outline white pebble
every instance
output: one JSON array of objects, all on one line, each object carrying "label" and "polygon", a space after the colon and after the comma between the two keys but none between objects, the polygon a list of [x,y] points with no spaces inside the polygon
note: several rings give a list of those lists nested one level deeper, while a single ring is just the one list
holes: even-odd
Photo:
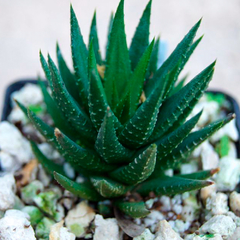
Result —
[{"label": "white pebble", "polygon": [[119,240],[119,229],[118,224],[116,219],[114,218],[102,219],[104,218],[100,215],[96,215],[95,218],[94,222],[95,226],[96,226],[94,235],[93,240]]},{"label": "white pebble", "polygon": [[164,219],[165,218],[163,214],[159,211],[155,210],[152,210],[150,214],[146,217],[143,219],[144,223],[145,228],[146,227],[150,227],[153,232],[155,231],[156,226],[159,221]]},{"label": "white pebble", "polygon": [[65,219],[65,223],[67,228],[77,236],[75,237],[83,237],[85,234],[86,229],[94,218],[95,217],[95,213],[93,209],[89,207],[85,201],[80,202],[82,203],[77,204],[75,208],[71,209],[68,213]]},{"label": "white pebble", "polygon": [[230,207],[233,212],[238,215],[240,214],[240,194],[234,191],[234,192],[231,193],[229,198],[230,200]]},{"label": "white pebble", "polygon": [[237,227],[232,236],[227,239],[229,240],[239,240],[240,238],[240,227]]},{"label": "white pebble", "polygon": [[229,157],[223,157],[220,161],[220,162],[219,166],[220,170],[215,179],[215,181],[217,185],[217,189],[220,191],[233,191],[238,183],[239,183],[240,173],[240,160]]},{"label": "white pebble", "polygon": [[[38,104],[42,102],[43,102],[43,98],[41,90],[36,84],[34,84],[28,83],[30,84],[26,84],[23,88],[22,87],[19,91],[13,92],[11,96],[12,100],[16,99],[24,105],[26,106]],[[13,104],[15,105],[15,103],[13,100]]]},{"label": "white pebble", "polygon": [[11,240],[24,240],[22,239],[31,240],[35,240],[36,238],[32,226],[30,225],[29,218],[28,214],[22,212],[18,210],[8,210],[5,214],[5,216],[1,219],[0,220],[0,239]]},{"label": "white pebble", "polygon": [[179,236],[179,234],[174,231],[170,225],[166,220],[163,220],[159,222],[157,226],[157,231],[155,235],[156,236],[155,240],[179,240],[183,239]]},{"label": "white pebble", "polygon": [[154,234],[152,234],[150,230],[146,228],[143,233],[139,236],[138,237],[134,237],[133,240],[154,240],[155,238]]},{"label": "white pebble", "polygon": [[221,215],[227,213],[229,209],[228,206],[228,196],[226,194],[219,192],[220,193],[215,193],[211,194],[209,198],[207,198],[206,203],[206,209],[210,211],[214,215]]},{"label": "white pebble", "polygon": [[213,217],[201,226],[199,230],[200,234],[204,234],[208,233],[213,234],[219,234],[222,236],[227,236],[232,235],[236,228],[236,225],[231,217],[222,215],[217,215]]},{"label": "white pebble", "polygon": [[162,205],[161,210],[164,211],[170,211],[171,209],[171,199],[170,198],[166,196],[162,196],[161,198],[160,196],[160,201]]},{"label": "white pebble", "polygon": [[198,218],[197,214],[197,210],[192,206],[190,205],[186,205],[184,206],[183,206],[181,214],[183,220],[186,221],[191,222]]},{"label": "white pebble", "polygon": [[10,162],[8,164],[8,170],[11,169],[11,173],[12,172],[20,168],[22,164],[29,162],[32,158],[33,157],[31,149],[29,142],[25,139],[17,128],[13,125],[5,121],[0,123],[0,147],[1,151],[6,153],[13,157],[16,160],[11,164],[13,165],[9,166]]},{"label": "white pebble", "polygon": [[205,141],[202,146],[201,158],[203,170],[208,170],[213,169],[218,167],[219,163],[219,159],[218,155],[215,151],[212,145],[207,141]]},{"label": "white pebble", "polygon": [[211,194],[216,192],[217,191],[217,187],[216,184],[212,184],[212,185],[205,187],[200,190],[200,195],[202,200],[204,201],[209,197],[210,197]]},{"label": "white pebble", "polygon": [[0,177],[0,211],[4,211],[8,209],[13,207],[15,203],[15,195],[16,189],[14,176],[11,174],[7,174],[7,175]]},{"label": "white pebble", "polygon": [[63,227],[64,220],[63,222],[63,220],[51,226],[51,228],[49,236],[49,240],[75,240],[76,237],[75,236],[73,233],[69,232],[67,228]]}]

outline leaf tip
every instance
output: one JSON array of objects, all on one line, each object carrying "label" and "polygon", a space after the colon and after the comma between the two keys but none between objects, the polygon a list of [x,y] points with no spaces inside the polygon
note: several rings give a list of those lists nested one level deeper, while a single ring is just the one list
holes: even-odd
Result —
[{"label": "leaf tip", "polygon": [[212,176],[220,171],[220,168],[214,168],[216,169],[212,169],[210,172],[211,176]]}]

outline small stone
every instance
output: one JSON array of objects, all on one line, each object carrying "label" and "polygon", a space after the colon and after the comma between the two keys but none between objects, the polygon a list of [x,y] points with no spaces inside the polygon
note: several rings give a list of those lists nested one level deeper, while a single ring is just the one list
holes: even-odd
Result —
[{"label": "small stone", "polygon": [[200,190],[200,195],[202,200],[205,202],[205,200],[209,197],[210,197],[211,194],[216,192],[217,191],[217,187],[216,184],[212,184],[212,185],[205,187]]},{"label": "small stone", "polygon": [[177,219],[176,221],[175,219],[174,230],[179,233],[183,233],[187,230],[188,230],[191,224],[189,224],[191,223],[187,221],[185,222],[181,220]]},{"label": "small stone", "polygon": [[25,213],[18,210],[8,210],[2,219],[0,219],[0,239],[11,240],[21,240],[25,239],[30,240],[35,240],[36,238],[33,229],[30,224],[28,214]]},{"label": "small stone", "polygon": [[236,216],[233,212],[229,211],[224,215],[231,217],[235,223],[237,227],[240,227],[240,217]]},{"label": "small stone", "polygon": [[[11,95],[11,99],[13,100],[15,99],[22,103],[22,104],[26,106],[35,105],[39,104],[43,102],[43,96],[40,87],[35,84],[28,83],[22,88],[18,91],[13,92]],[[13,105],[16,105],[14,101],[12,101]]]},{"label": "small stone", "polygon": [[49,159],[55,160],[56,159],[60,159],[61,157],[61,155],[48,143],[45,142],[38,145],[38,146],[41,152]]},{"label": "small stone", "polygon": [[66,172],[67,177],[71,178],[72,180],[75,176],[75,172],[74,169],[70,164],[66,162],[67,163],[64,163],[63,167],[65,174]]},{"label": "small stone", "polygon": [[28,204],[32,204],[34,202],[33,199],[35,196],[44,190],[44,186],[43,185],[40,181],[36,180],[32,182],[26,186],[21,189],[21,197],[24,202]]},{"label": "small stone", "polygon": [[240,216],[240,194],[234,191],[234,192],[231,193],[229,199],[230,197],[230,207],[231,209],[236,215]]},{"label": "small stone", "polygon": [[181,214],[183,220],[186,221],[191,222],[197,219],[198,217],[198,211],[193,206],[189,205],[184,205],[186,206],[183,206]]},{"label": "small stone", "polygon": [[206,209],[210,211],[214,215],[221,215],[227,213],[229,209],[228,206],[228,196],[225,194],[220,192],[218,193],[213,193],[208,199],[207,197],[206,205]]},{"label": "small stone", "polygon": [[183,239],[179,236],[179,234],[174,231],[170,225],[166,220],[161,220],[157,225],[155,237],[156,237],[155,240],[179,240]]},{"label": "small stone", "polygon": [[185,163],[181,164],[180,169],[181,174],[188,174],[193,173],[197,171],[198,171],[198,162],[196,161],[192,161],[188,163]]},{"label": "small stone", "polygon": [[102,219],[104,218],[100,215],[96,215],[95,218],[94,222],[95,226],[96,226],[94,235],[93,240],[119,240],[119,229],[118,224],[116,219],[114,218]]},{"label": "small stone", "polygon": [[220,234],[205,234],[207,235],[196,236],[191,239],[193,240],[221,240],[223,239]]},{"label": "small stone", "polygon": [[37,224],[35,232],[36,232],[36,235],[38,239],[49,239],[49,235],[51,227],[51,226],[55,224],[56,223],[52,220],[46,217],[45,217]]},{"label": "small stone", "polygon": [[228,240],[239,240],[240,238],[240,227],[237,227],[232,236],[229,237]]},{"label": "small stone", "polygon": [[162,212],[156,210],[152,210],[150,214],[146,217],[143,219],[144,223],[145,228],[146,227],[150,227],[152,232],[156,232],[155,231],[156,226],[159,221],[164,219],[165,218],[163,214],[164,213],[160,213]]},{"label": "small stone", "polygon": [[35,226],[36,225],[41,221],[44,216],[43,214],[37,207],[33,206],[26,206],[21,210],[26,213],[30,216],[30,219],[31,225]]},{"label": "small stone", "polygon": [[38,177],[39,181],[41,181],[44,186],[45,187],[49,186],[50,182],[51,182],[51,178],[49,174],[48,175],[40,163],[39,166]]},{"label": "small stone", "polygon": [[60,201],[66,209],[70,210],[72,207],[77,198],[77,197],[72,194],[72,193],[67,190],[64,190],[64,191],[61,201]]},{"label": "small stone", "polygon": [[80,202],[82,203],[77,204],[75,208],[71,209],[68,213],[65,219],[65,223],[67,228],[78,237],[84,237],[87,228],[90,224],[93,219],[94,219],[95,215],[95,214],[94,210],[90,207],[89,207],[85,201]]},{"label": "small stone", "polygon": [[20,122],[23,124],[27,124],[28,120],[27,118],[21,109],[17,106],[15,106],[12,110],[7,119],[9,122],[14,124]]},{"label": "small stone", "polygon": [[171,199],[170,198],[166,196],[162,196],[161,198],[160,196],[160,201],[162,205],[161,209],[162,211],[166,211],[166,212],[171,210]]},{"label": "small stone", "polygon": [[51,226],[49,237],[49,240],[75,240],[75,236],[74,234],[69,232],[67,228],[63,227],[64,220],[63,222],[63,220]]},{"label": "small stone", "polygon": [[213,217],[201,226],[199,230],[200,234],[204,234],[208,233],[213,234],[219,234],[222,236],[229,236],[233,234],[236,228],[236,225],[231,217],[222,215],[217,215]]},{"label": "small stone", "polygon": [[13,172],[20,168],[23,164],[29,162],[32,158],[33,155],[31,149],[29,142],[25,139],[17,128],[13,125],[8,122],[4,121],[0,123],[0,147],[1,151],[6,153],[10,155],[16,161],[12,162],[9,160],[7,168],[9,172],[10,171]]},{"label": "small stone", "polygon": [[139,236],[138,237],[134,237],[133,240],[154,240],[155,237],[154,234],[152,234],[150,230],[146,228],[143,233]]},{"label": "small stone", "polygon": [[4,211],[8,209],[13,207],[15,203],[15,190],[16,192],[15,180],[12,174],[7,174],[7,175],[0,177],[0,211]]},{"label": "small stone", "polygon": [[219,164],[219,159],[218,155],[215,151],[212,145],[207,141],[205,141],[202,145],[201,159],[202,163],[203,170],[208,170],[217,168]]},{"label": "small stone", "polygon": [[40,193],[33,198],[34,203],[43,211],[53,217],[56,221],[60,221],[64,216],[64,211],[63,207],[59,204],[57,204],[57,200],[58,200],[60,196],[55,192],[52,190],[51,190],[44,192]]},{"label": "small stone", "polygon": [[219,167],[220,169],[219,173],[216,176],[215,181],[217,185],[217,189],[220,191],[233,191],[238,183],[239,183],[240,173],[240,161],[237,159],[232,158],[227,156],[228,157],[223,157],[220,161]]}]

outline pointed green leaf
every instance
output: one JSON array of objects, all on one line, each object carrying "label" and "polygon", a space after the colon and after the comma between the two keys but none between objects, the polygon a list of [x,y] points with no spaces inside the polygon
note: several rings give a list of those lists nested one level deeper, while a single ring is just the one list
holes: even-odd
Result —
[{"label": "pointed green leaf", "polygon": [[198,131],[191,133],[181,144],[168,155],[164,158],[157,162],[155,170],[153,174],[155,175],[155,173],[164,171],[165,170],[171,168],[176,168],[182,160],[187,158],[193,150],[209,137],[214,133],[233,119],[235,115],[230,115],[228,116],[222,120],[220,120],[210,124],[202,129]]},{"label": "pointed green leaf", "polygon": [[93,16],[90,30],[89,39],[89,45],[90,47],[90,42],[93,41],[93,47],[96,58],[96,60],[97,64],[102,65],[102,61],[100,49],[99,44],[97,29],[96,16],[96,11],[95,11]]},{"label": "pointed green leaf", "polygon": [[158,37],[154,45],[148,67],[146,77],[147,79],[154,75],[157,69],[159,51],[160,37]]},{"label": "pointed green leaf", "polygon": [[125,186],[122,184],[112,180],[104,177],[100,177],[94,176],[95,177],[91,177],[91,181],[96,190],[98,191],[100,195],[106,198],[110,198],[119,197],[124,195],[132,188],[128,186]]},{"label": "pointed green leaf", "polygon": [[146,207],[145,203],[141,201],[142,202],[128,202],[121,200],[119,200],[114,203],[114,204],[124,213],[129,216],[133,218],[142,218],[147,216],[150,212]]},{"label": "pointed green leaf", "polygon": [[144,151],[129,164],[126,166],[121,167],[117,169],[110,173],[110,175],[112,178],[125,184],[132,185],[139,183],[145,180],[151,175],[154,170],[156,161],[156,154],[157,148],[155,144],[153,144]]},{"label": "pointed green leaf", "polygon": [[176,177],[180,177],[188,179],[199,180],[204,180],[209,178],[215,174],[215,173],[219,172],[220,169],[218,167],[217,169],[213,169],[209,170],[199,171],[194,173],[186,174],[176,175]]},{"label": "pointed green leaf", "polygon": [[90,120],[87,115],[83,112],[68,92],[60,75],[55,65],[49,55],[49,60],[48,60],[51,73],[52,83],[52,95],[54,99],[65,118],[71,126],[72,128],[76,130],[79,136],[85,140],[91,142],[93,142],[96,136],[96,132]]},{"label": "pointed green leaf", "polygon": [[186,54],[183,54],[179,64],[178,68],[175,73],[172,77],[171,82],[170,80],[168,87],[167,85],[166,94],[165,92],[166,97],[169,96],[179,76],[179,75],[188,61],[193,52],[200,42],[202,38],[201,36],[200,38],[193,43],[189,48],[189,49]]},{"label": "pointed green leaf", "polygon": [[48,125],[44,122],[38,117],[30,110],[28,109],[19,102],[16,99],[15,101],[20,108],[24,113],[26,116],[34,126],[43,136],[47,141],[49,143],[55,147],[56,147],[58,151],[60,151],[60,147],[56,140],[54,133],[54,129]]},{"label": "pointed green leaf", "polygon": [[34,154],[37,160],[41,163],[44,168],[49,174],[53,176],[53,172],[56,171],[62,175],[66,175],[63,169],[63,166],[55,163],[51,160],[46,157],[39,149],[37,145],[32,141],[30,141],[31,147]]},{"label": "pointed green leaf", "polygon": [[146,181],[138,186],[136,190],[142,196],[146,196],[151,192],[153,192],[156,196],[165,195],[171,195],[180,194],[185,192],[199,189],[213,184],[214,183],[210,181],[206,181],[187,179],[179,177],[170,177],[166,176],[164,177],[158,178],[147,181]]},{"label": "pointed green leaf", "polygon": [[171,153],[183,140],[184,139],[188,136],[190,132],[194,127],[197,123],[202,113],[202,111],[189,120],[174,131],[170,133],[164,137],[154,143],[158,146],[157,153],[157,161],[158,161],[163,158],[167,156],[166,155]]},{"label": "pointed green leaf", "polygon": [[80,97],[82,101],[82,106],[88,108],[88,98],[87,100],[89,84],[88,81],[88,75],[87,62],[88,54],[86,46],[83,40],[78,22],[74,11],[72,7],[72,5],[70,9],[71,19],[71,44],[72,56],[73,64],[77,80],[77,84],[79,91]]},{"label": "pointed green leaf", "polygon": [[150,22],[151,8],[152,0],[150,0],[147,5],[142,15],[132,40],[129,50],[129,54],[131,62],[131,66],[132,70],[134,70],[143,54],[149,44],[149,34]]},{"label": "pointed green leaf", "polygon": [[177,46],[170,56],[168,58],[155,73],[152,79],[149,79],[145,88],[145,93],[147,97],[149,96],[155,87],[159,84],[158,82],[162,80],[162,76],[166,75],[167,73],[172,71],[176,66],[179,61],[182,61],[189,49],[192,43],[201,22],[201,20],[197,22],[183,39]]},{"label": "pointed green leaf", "polygon": [[76,84],[76,77],[72,73],[68,67],[63,57],[60,49],[58,43],[56,46],[56,51],[57,55],[58,65],[61,76],[68,91],[73,97],[76,101],[80,103],[81,102],[80,100],[79,91]]},{"label": "pointed green leaf", "polygon": [[83,199],[85,199],[91,201],[99,201],[104,199],[98,194],[98,193],[91,185],[89,182],[78,183],[73,181],[62,175],[56,172],[54,172],[54,177],[57,182],[63,187],[75,195]]},{"label": "pointed green leaf", "polygon": [[126,123],[122,131],[119,136],[119,140],[123,143],[132,148],[137,148],[143,145],[148,139],[151,135],[154,129],[158,114],[160,105],[161,105],[163,98],[165,80],[160,83],[163,84],[154,89],[152,93],[147,99],[137,110],[133,117]]},{"label": "pointed green leaf", "polygon": [[92,122],[97,130],[100,128],[104,117],[105,116],[108,105],[105,92],[103,88],[101,80],[98,73],[97,68],[95,56],[93,46],[93,41],[91,41],[89,48],[89,56],[88,58],[89,64],[89,107],[90,117]]},{"label": "pointed green leaf", "polygon": [[66,122],[66,121],[59,110],[57,105],[52,98],[47,90],[46,84],[43,81],[39,80],[38,83],[41,89],[44,99],[45,105],[46,103],[48,113],[50,114],[54,122],[55,126],[65,133],[66,134],[72,138],[70,139],[75,139],[75,136],[76,134]]},{"label": "pointed green leaf", "polygon": [[197,102],[202,95],[204,91],[207,87],[212,77],[214,70],[215,62],[210,65],[193,79],[177,93],[173,95],[164,102],[160,109],[157,122],[152,136],[151,136],[150,140],[154,141],[155,139],[159,138],[168,132],[172,131],[184,122],[187,117],[190,113]]},{"label": "pointed green leaf", "polygon": [[59,144],[62,147],[63,151],[63,157],[69,162],[84,168],[84,169],[95,172],[105,172],[113,170],[115,166],[107,164],[98,157],[94,151],[87,149],[85,149],[81,147],[66,136],[57,129],[55,129],[55,135]]},{"label": "pointed green leaf", "polygon": [[50,70],[46,61],[41,52],[41,51],[39,52],[40,60],[44,73],[45,73],[45,76],[49,83],[50,84],[52,83]]},{"label": "pointed green leaf", "polygon": [[113,164],[117,163],[130,162],[135,151],[125,148],[118,140],[114,127],[112,113],[108,110],[104,118],[104,120],[100,129],[98,133],[97,139],[95,143],[95,147],[98,153],[107,163]]},{"label": "pointed green leaf", "polygon": [[114,18],[114,13],[112,12],[110,16],[108,28],[107,38],[106,53],[105,55],[107,56],[108,54],[109,45],[111,32]]},{"label": "pointed green leaf", "polygon": [[146,72],[151,55],[154,44],[154,39],[149,46],[147,48],[140,59],[129,81],[130,87],[129,89],[130,93],[130,116],[134,116],[133,115],[137,108],[139,104],[139,100],[143,90],[143,88]]},{"label": "pointed green leaf", "polygon": [[170,97],[176,93],[183,88],[184,85],[187,79],[188,75],[189,74],[185,75],[182,79],[181,78],[170,92],[168,96]]},{"label": "pointed green leaf", "polygon": [[127,45],[125,32],[124,25],[124,0],[121,0],[116,13],[114,19],[110,36],[109,46],[108,47],[106,59],[105,82],[104,86],[110,108],[114,109],[115,105],[113,103],[113,94],[112,96],[114,85],[116,86],[117,94],[114,98],[122,97],[121,96],[131,73],[129,55]]}]

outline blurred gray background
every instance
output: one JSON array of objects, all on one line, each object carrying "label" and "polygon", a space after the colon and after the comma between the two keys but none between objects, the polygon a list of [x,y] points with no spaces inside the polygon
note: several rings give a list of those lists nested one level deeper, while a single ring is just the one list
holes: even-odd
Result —
[{"label": "blurred gray background", "polygon": [[[71,66],[70,50],[69,19],[69,10],[70,2],[72,3],[78,18],[85,41],[88,41],[89,28],[94,10],[97,9],[97,18],[101,49],[105,48],[108,23],[111,11],[115,11],[119,1],[117,0],[70,0],[43,0],[39,1],[29,0],[0,0],[0,99],[3,99],[3,94],[6,86],[17,79],[28,78],[34,78],[38,73],[42,74],[38,54],[40,48],[45,55],[49,52],[55,60],[55,47],[56,41],[58,41],[69,66]],[[196,74],[217,58],[217,63],[215,75],[210,87],[225,91],[236,97],[240,103],[240,6],[240,0],[234,0],[228,1],[224,0],[153,0],[152,8],[151,27],[151,37],[161,35],[161,39],[167,44],[167,55],[174,49],[176,45],[193,25],[203,16],[203,21],[198,36],[204,34],[204,38],[187,65],[184,71],[190,73],[190,78]],[[128,43],[130,42],[136,26],[148,0],[125,0],[125,20]]]}]

